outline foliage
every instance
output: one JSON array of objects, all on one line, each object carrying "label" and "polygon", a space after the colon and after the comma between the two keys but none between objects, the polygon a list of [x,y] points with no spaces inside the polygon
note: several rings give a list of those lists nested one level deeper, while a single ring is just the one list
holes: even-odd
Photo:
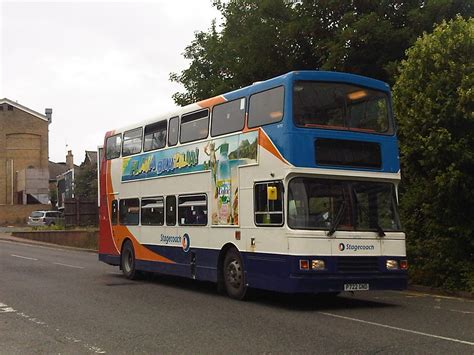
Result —
[{"label": "foliage", "polygon": [[209,31],[196,32],[194,39],[184,52],[184,57],[190,61],[189,67],[180,73],[171,73],[170,79],[183,85],[186,91],[173,94],[173,98],[177,104],[184,105],[201,100],[294,70],[317,69],[351,72],[376,78],[392,83],[395,70],[405,51],[423,31],[431,30],[433,24],[452,18],[458,13],[470,17],[473,13],[473,0],[433,0],[429,1],[413,0],[408,1],[344,0],[297,1],[271,0],[232,0],[226,1],[214,0],[214,6],[221,12],[222,22],[219,31],[214,20]]},{"label": "foliage", "polygon": [[65,229],[64,222],[59,220],[57,224],[55,224],[47,226],[36,226],[32,227],[32,230],[37,231],[48,231],[63,230]]},{"label": "foliage", "polygon": [[95,164],[82,164],[75,177],[75,197],[77,198],[89,200],[97,200],[98,183],[97,178],[97,168]]},{"label": "foliage", "polygon": [[402,215],[408,237],[408,249],[412,267],[412,280],[419,283],[451,289],[461,289],[474,291],[474,100],[474,65],[472,60],[474,51],[474,19],[465,20],[458,17],[436,27],[432,34],[424,34],[407,53],[407,59],[401,63],[401,70],[394,89],[394,101],[399,124],[399,135],[401,142],[401,155],[403,178],[403,189],[401,199]]}]

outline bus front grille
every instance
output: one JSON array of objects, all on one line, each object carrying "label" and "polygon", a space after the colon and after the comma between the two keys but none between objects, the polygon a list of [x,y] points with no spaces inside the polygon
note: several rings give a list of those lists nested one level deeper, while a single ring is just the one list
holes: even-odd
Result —
[{"label": "bus front grille", "polygon": [[349,257],[338,257],[338,272],[351,273],[376,272],[380,271],[379,270],[378,257],[354,256]]}]

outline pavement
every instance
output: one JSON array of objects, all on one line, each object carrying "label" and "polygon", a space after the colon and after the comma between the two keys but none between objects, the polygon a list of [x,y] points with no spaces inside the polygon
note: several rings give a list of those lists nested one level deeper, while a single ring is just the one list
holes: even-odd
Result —
[{"label": "pavement", "polygon": [[96,254],[47,245],[18,243],[0,234],[0,353],[182,353],[304,353],[335,353],[354,354],[381,353],[430,354],[435,353],[474,354],[474,300],[411,291],[399,292],[375,292],[345,293],[331,300],[310,296],[290,296],[278,293],[254,291],[248,301],[240,302],[218,295],[214,284],[173,277],[153,276],[146,280],[132,281],[125,279],[117,268],[98,262]]}]

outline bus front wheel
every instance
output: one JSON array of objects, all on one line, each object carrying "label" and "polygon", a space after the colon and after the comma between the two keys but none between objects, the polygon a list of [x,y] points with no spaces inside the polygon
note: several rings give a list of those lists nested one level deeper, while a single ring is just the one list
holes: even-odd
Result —
[{"label": "bus front wheel", "polygon": [[227,253],[224,260],[223,274],[224,278],[224,283],[225,289],[228,295],[232,298],[240,300],[244,299],[246,294],[247,288],[243,264],[242,259],[239,252],[234,249],[230,249]]},{"label": "bus front wheel", "polygon": [[124,244],[122,249],[121,258],[121,268],[123,273],[127,278],[132,280],[137,279],[138,273],[136,269],[135,262],[135,255],[133,245],[128,239]]}]

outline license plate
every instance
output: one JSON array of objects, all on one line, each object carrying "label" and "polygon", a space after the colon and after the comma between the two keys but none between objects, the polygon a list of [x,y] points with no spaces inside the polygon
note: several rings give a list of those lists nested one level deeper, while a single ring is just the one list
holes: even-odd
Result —
[{"label": "license plate", "polygon": [[357,283],[355,284],[344,284],[344,291],[365,291],[369,290],[369,284],[367,283]]}]

